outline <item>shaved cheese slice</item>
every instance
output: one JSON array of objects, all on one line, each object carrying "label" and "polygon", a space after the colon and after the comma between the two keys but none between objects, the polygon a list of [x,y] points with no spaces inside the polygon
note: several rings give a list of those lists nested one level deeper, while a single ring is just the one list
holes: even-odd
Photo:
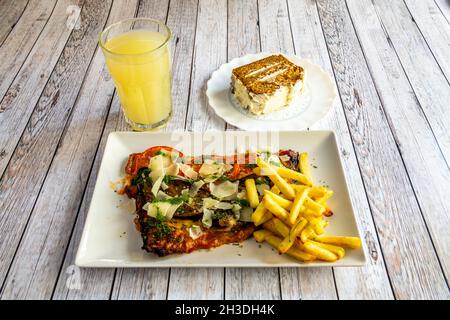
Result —
[{"label": "shaved cheese slice", "polygon": [[218,200],[211,198],[203,198],[203,208],[205,208],[209,209],[215,207],[219,202]]},{"label": "shaved cheese slice", "polygon": [[146,210],[148,215],[152,217],[156,218],[159,210],[161,215],[162,215],[168,220],[172,219],[173,216],[176,211],[183,203],[181,202],[177,204],[172,204],[168,202],[162,201],[157,201],[159,202],[147,203],[143,206],[144,211],[145,210]]},{"label": "shaved cheese slice", "polygon": [[163,181],[161,183],[161,189],[166,190],[168,189],[168,185]]},{"label": "shaved cheese slice", "polygon": [[199,171],[199,175],[204,178],[206,182],[211,182],[216,180],[226,172],[232,169],[233,166],[229,164],[223,163],[219,163],[216,161],[210,159],[206,159],[202,165]]},{"label": "shaved cheese slice", "polygon": [[158,191],[157,196],[156,194],[156,199],[159,200],[165,200],[171,198],[169,195],[162,191]]},{"label": "shaved cheese slice", "polygon": [[237,204],[233,204],[232,210],[234,214],[234,217],[237,219],[241,218],[240,217],[240,212],[242,208],[239,204],[235,203]]},{"label": "shaved cheese slice", "polygon": [[279,159],[282,161],[290,161],[290,159],[291,159],[289,155],[283,155],[279,156]]},{"label": "shaved cheese slice", "polygon": [[164,175],[163,175],[158,178],[157,179],[153,184],[151,191],[155,196],[156,196],[160,188],[163,181]]},{"label": "shaved cheese slice", "polygon": [[212,216],[214,212],[213,210],[207,208],[203,208],[203,215],[202,222],[205,227],[210,228],[212,225]]},{"label": "shaved cheese slice", "polygon": [[256,188],[258,192],[258,193],[260,196],[264,195],[264,190],[270,190],[270,186],[267,184],[258,184],[257,186],[256,184]]},{"label": "shaved cheese slice", "polygon": [[195,240],[199,238],[203,233],[203,232],[200,226],[196,225],[192,225],[189,229],[189,236],[193,239]]},{"label": "shaved cheese slice", "polygon": [[193,197],[197,194],[200,189],[205,183],[204,181],[200,180],[195,182],[194,182],[190,190],[189,189],[189,194],[192,198]]},{"label": "shaved cheese slice", "polygon": [[251,217],[253,213],[253,209],[249,207],[245,207],[240,211],[240,215],[239,220],[241,221],[248,222],[252,222],[253,220],[252,221]]},{"label": "shaved cheese slice", "polygon": [[165,171],[167,175],[176,176],[178,175],[180,166],[178,163],[173,163],[166,167],[165,166]]},{"label": "shaved cheese slice", "polygon": [[217,203],[214,207],[215,209],[228,210],[232,209],[233,207],[233,205],[231,203],[227,202],[221,202]]},{"label": "shaved cheese slice", "polygon": [[233,182],[229,181],[225,181],[219,184],[210,183],[209,185],[210,191],[212,195],[219,199],[222,199],[230,197],[237,194],[239,181]]},{"label": "shaved cheese slice", "polygon": [[198,173],[194,170],[193,170],[191,166],[184,164],[180,164],[180,169],[184,176],[190,179],[194,179],[194,180],[198,179]]}]

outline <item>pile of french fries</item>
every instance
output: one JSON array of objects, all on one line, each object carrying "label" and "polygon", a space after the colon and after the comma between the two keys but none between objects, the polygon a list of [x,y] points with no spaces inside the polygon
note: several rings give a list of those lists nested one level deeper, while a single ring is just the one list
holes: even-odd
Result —
[{"label": "pile of french fries", "polygon": [[257,167],[253,169],[255,174],[259,176],[267,176],[273,183],[273,187],[269,190],[264,190],[264,194],[261,200],[258,194],[254,179],[246,179],[245,183],[249,204],[254,210],[252,217],[254,224],[263,228],[254,232],[254,238],[259,242],[266,242],[278,250],[280,254],[287,254],[303,262],[318,260],[332,262],[345,257],[345,248],[357,249],[361,247],[361,241],[358,237],[336,236],[324,235],[324,230],[329,223],[324,217],[332,216],[332,212],[326,201],[333,195],[333,191],[323,186],[315,186],[312,180],[307,153],[301,153],[299,161],[299,172],[290,169],[285,167],[275,166],[258,157],[256,161]]}]

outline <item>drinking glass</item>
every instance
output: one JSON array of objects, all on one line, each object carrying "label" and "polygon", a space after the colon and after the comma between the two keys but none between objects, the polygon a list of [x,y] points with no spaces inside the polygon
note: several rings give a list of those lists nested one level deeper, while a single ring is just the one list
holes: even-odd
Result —
[{"label": "drinking glass", "polygon": [[170,49],[171,31],[163,22],[148,18],[132,18],[110,25],[100,34],[99,43],[105,57],[107,67],[115,84],[117,93],[127,122],[135,131],[147,131],[163,127],[171,117],[172,111],[171,86],[171,64]]}]

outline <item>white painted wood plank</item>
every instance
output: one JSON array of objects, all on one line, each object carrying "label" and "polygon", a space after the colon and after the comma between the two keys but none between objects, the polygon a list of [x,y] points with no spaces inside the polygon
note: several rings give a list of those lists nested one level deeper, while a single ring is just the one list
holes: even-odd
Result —
[{"label": "white painted wood plank", "polygon": [[405,0],[406,5],[416,24],[444,74],[448,81],[450,78],[450,27],[449,23],[443,15],[439,8],[433,0]]},{"label": "white painted wood plank", "polygon": [[186,127],[187,130],[197,131],[216,130],[225,130],[225,122],[217,116],[213,110],[209,107],[205,93],[206,87],[206,83],[209,79],[212,73],[223,64],[227,62],[227,5],[226,0],[201,0],[199,3],[195,41],[194,56],[189,104]]},{"label": "white painted wood plank", "polygon": [[448,230],[450,226],[450,206],[446,200],[450,186],[450,176],[447,165],[433,134],[417,100],[393,48],[389,45],[378,19],[374,8],[369,0],[357,1],[351,0],[347,2],[350,14],[368,63],[372,75],[398,146],[400,150],[420,205],[442,265],[446,274],[447,280],[450,276],[450,234]]},{"label": "white painted wood plank", "polygon": [[[56,300],[100,299],[109,299],[113,286],[116,269],[110,268],[77,268],[74,263],[83,230],[86,217],[88,211],[95,185],[97,176],[109,132],[127,130],[128,126],[124,119],[119,100],[115,93],[108,117],[89,177],[88,183],[83,197],[73,232],[70,241],[52,298]],[[76,277],[70,273],[72,269],[76,270]],[[67,284],[73,282],[72,286]]]},{"label": "white painted wood plank", "polygon": [[[217,117],[208,105],[205,94],[206,82],[210,77],[211,73],[227,60],[227,3],[223,0],[199,0],[197,22],[190,95],[186,126],[186,130],[198,131],[213,130],[225,130],[225,122]],[[224,268],[172,268],[171,271],[168,292],[168,299],[222,299],[224,290]]]},{"label": "white painted wood plank", "polygon": [[161,268],[149,269],[142,268],[138,269],[119,269],[115,279],[113,291],[111,299],[118,300],[124,299],[127,300],[162,300],[166,299],[167,292],[168,278],[170,270],[169,268]]},{"label": "white painted wood plank", "polygon": [[[0,65],[0,74],[4,75],[0,79],[0,97],[3,97],[25,61],[40,35],[51,15],[56,4],[56,1],[41,1],[31,0],[21,18],[16,25],[0,48],[0,57],[2,57]],[[42,45],[42,40],[35,45]]]},{"label": "white painted wood plank", "polygon": [[450,4],[449,0],[435,0],[436,5],[437,5],[441,12],[449,23],[450,23]]},{"label": "white painted wood plank", "polygon": [[375,0],[374,4],[383,27],[399,58],[406,73],[417,98],[432,129],[448,164],[450,163],[450,110],[449,106],[450,96],[449,84],[432,54],[424,39],[418,30],[417,25],[413,22],[405,4],[400,1],[393,1]]},{"label": "white painted wood plank", "polygon": [[[71,119],[50,168],[35,206],[32,212],[29,224],[33,226],[27,229],[25,233],[5,285],[4,296],[14,297],[19,292],[28,298],[49,298],[52,294],[70,237],[79,207],[89,175],[90,168],[95,155],[112,98],[114,86],[106,68],[101,50],[98,47],[88,71]],[[137,5],[137,0],[130,1],[116,1],[113,6],[107,23],[109,24],[134,16]],[[61,191],[61,184],[66,187]]]},{"label": "white painted wood plank", "polygon": [[384,113],[373,82],[366,64],[348,13],[345,4],[339,1],[319,1],[318,7],[321,20],[342,101],[348,121],[365,186],[381,243],[386,264],[396,297],[402,299],[439,298],[448,299],[449,295],[447,286],[431,242],[400,154]]},{"label": "white painted wood plank", "polygon": [[[57,4],[42,33],[23,64],[24,57],[20,52],[22,46],[26,48],[25,44],[16,47],[15,39],[20,41],[34,38],[21,36],[20,38],[12,37],[10,42],[4,44],[0,49],[0,56],[5,57],[5,62],[1,64],[1,74],[7,75],[0,78],[0,95],[2,99],[0,103],[0,175],[4,173],[6,167],[35,106],[69,37],[71,30],[66,27],[67,18],[66,9],[71,4],[81,5],[84,0],[75,1],[69,0],[61,0]],[[17,27],[18,32],[34,34],[29,29],[34,27],[24,23]],[[10,50],[18,56],[9,56],[7,53]],[[17,72],[18,68],[21,68],[16,77],[13,71]]]},{"label": "white painted wood plank", "polygon": [[325,268],[280,268],[280,275],[282,299],[287,300],[296,300],[300,299],[305,300],[337,300],[336,287],[334,281],[332,268],[327,267]]},{"label": "white painted wood plank", "polygon": [[[100,131],[95,126],[96,119],[100,121],[100,129],[104,122],[105,110],[95,103],[105,101],[92,101],[90,109],[86,111],[84,103],[71,119],[75,133],[66,130],[65,142],[70,145],[59,145],[60,139],[80,89],[84,77],[97,46],[96,40],[108,17],[111,6],[110,2],[91,2],[85,5],[81,13],[82,22],[79,28],[72,33],[30,120],[1,182],[0,211],[4,213],[0,222],[1,236],[0,242],[2,259],[1,276],[3,280],[24,229],[25,233],[2,291],[2,299],[27,298],[47,298],[51,295],[54,283],[60,267],[67,236],[72,228],[72,223],[79,201],[64,203],[63,200],[73,192],[81,194],[84,186],[75,173],[83,175],[88,173],[79,162],[71,163],[74,158],[85,156],[76,152],[89,152],[91,134],[99,136]],[[29,216],[39,192],[42,192],[42,202],[38,202],[30,220]],[[75,152],[70,142],[78,137],[80,144]],[[54,161],[50,171],[50,179],[41,187],[53,159]],[[66,151],[53,158],[57,147]],[[62,196],[61,185],[66,188],[67,193]],[[67,185],[67,179],[72,179],[73,184]],[[61,195],[60,199],[54,195]]]},{"label": "white painted wood plank", "polygon": [[[269,299],[281,299],[279,280],[279,272],[278,268],[226,268],[225,285],[225,299],[231,300],[253,299],[251,300]],[[258,5],[257,0],[251,1],[245,1],[233,0],[228,2],[228,60],[250,53],[255,53],[260,51],[259,31],[258,22]],[[226,127],[230,130],[230,125]]]},{"label": "white painted wood plank", "polygon": [[[279,268],[226,268],[225,285],[225,300],[281,300],[279,273]],[[255,241],[252,238],[251,241]],[[277,254],[275,251],[273,254]]]},{"label": "white painted wood plank", "polygon": [[27,0],[18,0],[14,1],[1,1],[0,4],[0,46],[3,45],[4,41],[8,36],[16,25],[19,20],[22,16],[23,12],[24,12],[29,1]]},{"label": "white painted wood plank", "polygon": [[[140,6],[138,16],[151,17],[166,22],[171,29],[173,34],[173,38],[171,44],[171,49],[173,62],[172,75],[173,116],[164,131],[180,129],[184,129],[189,89],[189,80],[191,67],[197,10],[197,0],[181,1],[171,1],[169,6],[169,0],[157,2],[146,2],[144,6]],[[117,271],[111,299],[165,299],[167,295],[168,282],[169,276],[169,268],[155,269],[129,269],[125,268]]]},{"label": "white painted wood plank", "polygon": [[[337,136],[352,200],[358,219],[358,224],[367,246],[366,251],[369,260],[367,265],[363,268],[335,268],[334,275],[338,293],[340,299],[392,299],[393,297],[384,263],[368,203],[351,139],[341,101],[338,96],[333,108],[325,118],[311,128],[334,130]],[[334,78],[315,1],[288,1],[291,24],[296,52],[300,56],[311,60],[320,65]],[[282,285],[283,297],[309,299],[331,299],[336,298],[336,290],[331,290],[334,286],[331,269],[316,270],[317,275],[311,274],[308,278],[304,277],[307,273],[302,271],[294,272],[290,277],[294,279],[301,277],[297,281],[303,286],[297,291],[293,291],[286,285]],[[325,291],[320,289],[326,286],[330,289]],[[320,276],[321,272],[326,276]]]},{"label": "white painted wood plank", "polygon": [[259,10],[260,29],[261,47],[262,51],[275,53],[280,52],[288,54],[294,53],[294,49],[286,1],[278,0],[258,0]]},{"label": "white painted wood plank", "polygon": [[[290,54],[294,54],[294,45],[292,37],[287,3],[284,0],[270,1],[258,1],[261,47],[261,51],[268,52],[280,52]],[[291,276],[298,275],[296,269],[286,268],[280,268],[280,279],[271,279],[280,286],[275,291],[282,291],[278,293],[265,293],[274,296],[278,295],[284,299],[298,299],[301,297],[289,295],[289,290],[299,291],[297,286],[301,286],[307,295],[310,289],[323,297],[330,297],[329,292],[335,293],[334,280],[330,269],[322,271],[310,270],[301,274],[308,280],[292,282],[288,280]],[[331,286],[327,287],[321,287],[319,294],[318,288],[306,288],[303,284],[307,284],[310,277],[316,277],[318,276],[325,280],[323,283]]]}]

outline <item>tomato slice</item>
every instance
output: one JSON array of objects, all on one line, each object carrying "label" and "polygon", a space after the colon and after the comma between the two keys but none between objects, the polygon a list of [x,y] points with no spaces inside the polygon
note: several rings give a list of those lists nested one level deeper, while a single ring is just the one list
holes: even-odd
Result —
[{"label": "tomato slice", "polygon": [[137,174],[138,170],[149,165],[150,158],[154,156],[157,152],[161,150],[165,150],[169,152],[177,152],[179,155],[179,157],[184,157],[183,153],[171,147],[165,146],[156,146],[152,147],[141,153],[130,154],[126,167],[126,173],[133,175]]},{"label": "tomato slice", "polygon": [[239,177],[240,169],[241,171],[241,166],[239,164],[235,163],[234,165],[233,163],[233,168],[231,173],[230,175],[230,179],[234,179],[234,180],[238,178]]}]

